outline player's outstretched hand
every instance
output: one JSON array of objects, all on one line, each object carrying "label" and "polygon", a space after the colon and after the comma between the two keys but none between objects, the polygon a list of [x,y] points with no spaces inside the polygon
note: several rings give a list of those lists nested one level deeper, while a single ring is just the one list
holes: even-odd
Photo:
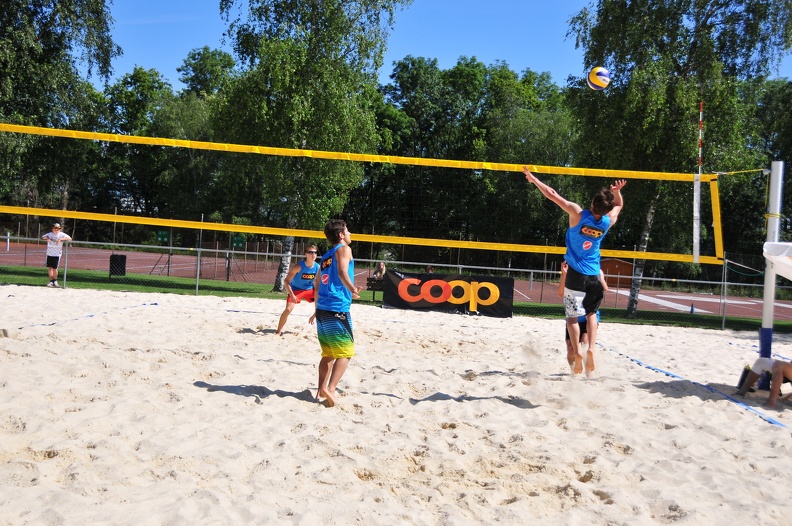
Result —
[{"label": "player's outstretched hand", "polygon": [[614,182],[610,187],[612,191],[620,191],[627,183],[626,179],[622,179]]},{"label": "player's outstretched hand", "polygon": [[523,173],[525,174],[525,178],[530,182],[535,184],[539,181],[538,180],[535,175],[530,172],[526,166],[523,166]]}]

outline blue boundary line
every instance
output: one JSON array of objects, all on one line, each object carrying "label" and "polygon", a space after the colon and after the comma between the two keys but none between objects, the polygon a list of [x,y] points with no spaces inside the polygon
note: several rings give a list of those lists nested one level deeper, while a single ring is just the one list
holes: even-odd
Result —
[{"label": "blue boundary line", "polygon": [[82,319],[89,319],[97,316],[109,314],[120,311],[136,308],[151,306],[159,306],[159,303],[142,303],[144,304],[135,305],[111,310],[98,313],[94,313],[79,317],[67,320],[60,320],[49,323],[42,323],[34,324],[18,327],[19,330],[27,328],[36,327],[54,326],[72,321],[76,321]]},{"label": "blue boundary line", "polygon": [[718,390],[695,381],[689,380],[683,377],[665,370],[652,366],[619,351],[602,346],[608,350],[623,356],[637,364],[649,369],[679,380],[687,381],[693,384],[701,387],[713,393],[721,395],[726,399],[754,413],[767,422],[785,429],[788,427],[785,424],[770,417],[750,406]]},{"label": "blue boundary line", "polygon": [[[792,359],[790,358],[777,353],[772,353],[772,357],[778,358],[785,361],[792,361]],[[758,344],[754,344],[752,345],[751,346],[751,351],[758,354],[760,353],[760,349]],[[732,342],[729,342],[729,345],[736,345]]]}]

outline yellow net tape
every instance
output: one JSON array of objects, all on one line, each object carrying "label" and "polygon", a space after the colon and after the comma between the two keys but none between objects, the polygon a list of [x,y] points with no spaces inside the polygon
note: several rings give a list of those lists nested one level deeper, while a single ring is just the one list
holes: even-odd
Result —
[{"label": "yellow net tape", "polygon": [[[398,164],[466,169],[521,172],[523,164],[515,164],[377,155],[231,144],[79,131],[0,123],[0,132],[17,133],[79,139],[232,152],[282,156],[298,156],[332,160]],[[291,236],[321,239],[325,236],[322,231],[262,227],[138,217],[22,207],[0,206],[0,212],[148,225],[282,236]],[[529,170],[536,173],[604,177],[619,179],[642,179],[693,182],[698,178],[701,182],[710,182],[713,196],[713,212],[715,232],[716,257],[701,256],[699,263],[721,265],[723,261],[723,249],[717,183],[718,173],[704,174],[636,171],[546,166],[525,164]],[[566,253],[564,247],[448,240],[362,234],[356,234],[355,239],[360,241],[485,250],[558,254]],[[684,254],[607,250],[602,250],[602,256],[632,259],[644,259],[683,262],[693,262],[693,256]]]},{"label": "yellow net tape", "polygon": [[[281,236],[292,236],[310,239],[325,239],[323,231],[216,223],[131,216],[28,207],[0,206],[0,213],[74,219],[177,228]],[[436,246],[480,250],[492,250],[510,252],[542,253],[563,255],[566,251],[566,247],[485,242],[392,236],[353,233],[353,242],[365,242],[427,246]],[[602,256],[626,259],[640,259],[693,263],[693,255],[619,250],[601,250]],[[721,265],[724,261],[716,257],[700,256],[699,263]]]},{"label": "yellow net tape", "polygon": [[[90,132],[0,123],[0,132],[7,132],[90,140],[151,145],[266,155],[301,157],[332,160],[413,165],[465,169],[521,172],[523,164],[516,164],[452,160],[429,158],[374,155],[343,152],[269,147],[147,137],[139,136]],[[644,179],[692,182],[699,174],[685,173],[634,171],[568,167],[560,167],[526,164],[529,170],[536,173],[604,177],[618,179]],[[702,174],[700,181],[709,181],[717,179],[717,174]]]}]

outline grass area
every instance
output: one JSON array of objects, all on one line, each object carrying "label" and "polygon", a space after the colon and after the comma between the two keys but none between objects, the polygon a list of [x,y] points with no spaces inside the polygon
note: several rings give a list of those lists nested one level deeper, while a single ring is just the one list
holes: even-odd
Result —
[{"label": "grass area", "polygon": [[[158,275],[132,274],[110,277],[107,271],[94,271],[69,269],[66,276],[68,288],[141,292],[152,292],[196,295],[195,279],[171,277]],[[601,313],[603,321],[607,322],[646,325],[659,325],[721,329],[723,321],[721,316],[680,312],[663,312],[647,310],[640,310],[635,318],[627,318],[625,309],[616,308],[602,308]],[[198,295],[230,296],[283,299],[285,294],[271,291],[272,285],[254,283],[201,280],[199,284]],[[0,284],[45,286],[47,281],[46,269],[37,267],[1,266],[0,271]],[[513,310],[515,316],[529,316],[553,319],[562,319],[560,305],[515,302]],[[761,319],[726,317],[726,328],[741,331],[758,331],[761,326]],[[357,303],[373,305],[381,304],[383,293],[363,290]],[[792,321],[776,321],[773,328],[776,333],[792,333]]]},{"label": "grass area", "polygon": [[[66,286],[70,288],[119,291],[173,293],[188,295],[196,295],[196,279],[140,274],[128,274],[124,276],[109,276],[109,272],[70,269],[66,275]],[[271,292],[272,286],[263,284],[209,280],[201,280],[199,284],[198,295],[232,296],[264,298],[284,298],[283,293]],[[39,286],[45,286],[47,282],[46,269],[31,267],[7,267],[0,267],[0,284],[9,284]],[[63,274],[59,275],[62,283]]]}]

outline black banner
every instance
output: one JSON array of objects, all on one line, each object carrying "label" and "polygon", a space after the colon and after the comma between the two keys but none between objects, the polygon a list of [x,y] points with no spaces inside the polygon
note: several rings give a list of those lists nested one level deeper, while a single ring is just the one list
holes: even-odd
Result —
[{"label": "black banner", "polygon": [[389,270],[385,276],[383,305],[401,309],[446,311],[446,312],[479,314],[496,317],[513,317],[513,295],[514,279],[488,276],[475,276],[448,274],[412,274]]}]

